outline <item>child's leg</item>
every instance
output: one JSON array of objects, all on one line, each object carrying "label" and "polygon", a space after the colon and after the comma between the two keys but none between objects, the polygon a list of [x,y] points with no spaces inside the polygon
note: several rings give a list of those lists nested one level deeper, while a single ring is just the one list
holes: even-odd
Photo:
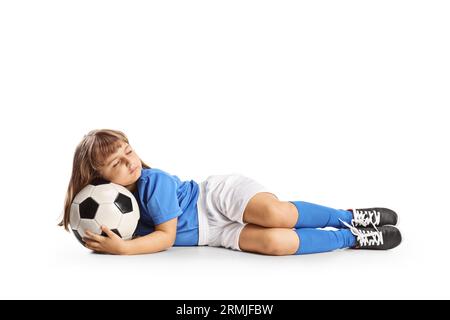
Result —
[{"label": "child's leg", "polygon": [[356,245],[356,238],[349,229],[343,229],[335,231],[323,230],[316,229],[310,228],[304,228],[300,229],[296,229],[295,232],[299,238],[300,244],[295,254],[299,255],[302,254],[318,253],[331,251],[344,248],[352,247]]},{"label": "child's leg", "polygon": [[342,248],[350,247],[356,244],[355,236],[347,229],[335,231],[329,231],[313,229],[300,229],[296,230],[283,228],[265,228],[257,225],[247,224],[240,234],[239,242],[239,246],[242,251],[253,252],[270,255],[282,255],[303,254],[324,252]]},{"label": "child's leg", "polygon": [[344,221],[350,225],[353,215],[351,211],[340,209],[336,209],[316,204],[303,201],[288,201],[294,204],[297,209],[298,214],[298,218],[294,228],[323,228],[328,227],[343,228],[347,228],[339,219]]},{"label": "child's leg", "polygon": [[289,255],[293,254],[297,251],[299,244],[299,238],[293,229],[283,228],[268,228],[253,224],[247,224],[240,233],[239,240],[239,247],[242,251],[259,253],[269,255]]},{"label": "child's leg", "polygon": [[353,217],[352,212],[347,210],[335,209],[303,201],[280,201],[275,195],[264,192],[260,192],[255,195],[248,203],[243,214],[243,222],[270,228],[322,228],[327,227],[348,228],[338,220],[340,219],[350,224]]}]

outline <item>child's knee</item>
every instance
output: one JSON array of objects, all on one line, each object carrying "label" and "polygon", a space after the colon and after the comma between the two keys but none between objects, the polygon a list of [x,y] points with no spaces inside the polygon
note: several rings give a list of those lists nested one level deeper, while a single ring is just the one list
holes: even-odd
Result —
[{"label": "child's knee", "polygon": [[289,234],[289,230],[272,229],[274,230],[267,230],[265,233],[261,242],[262,248],[265,254],[272,255],[289,255],[295,253],[298,247],[298,241],[295,233],[291,231],[292,235]]}]

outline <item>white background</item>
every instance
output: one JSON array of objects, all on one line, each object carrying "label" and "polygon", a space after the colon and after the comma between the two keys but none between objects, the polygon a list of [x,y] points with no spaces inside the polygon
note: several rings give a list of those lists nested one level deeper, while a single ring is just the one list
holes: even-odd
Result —
[{"label": "white background", "polygon": [[[351,298],[449,298],[449,170],[450,6],[448,1],[97,1],[16,1],[0,1],[0,122],[1,145],[0,298],[276,299]],[[397,210],[404,241],[397,249],[382,252],[347,250],[304,256],[273,257],[207,247],[173,248],[162,253],[128,257],[89,254],[72,236],[56,226],[69,180],[74,149],[85,133],[94,128],[112,128],[124,131],[144,162],[187,180],[203,181],[208,175],[240,172],[271,188],[283,200],[303,200],[338,208],[384,206]]]}]

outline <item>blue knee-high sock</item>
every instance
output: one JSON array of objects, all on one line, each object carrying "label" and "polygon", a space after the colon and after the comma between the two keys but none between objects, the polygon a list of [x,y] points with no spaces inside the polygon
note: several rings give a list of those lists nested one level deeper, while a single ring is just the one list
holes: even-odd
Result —
[{"label": "blue knee-high sock", "polygon": [[295,254],[298,255],[316,253],[332,251],[338,249],[351,247],[355,246],[356,242],[356,238],[349,229],[343,229],[335,231],[323,230],[316,229],[310,228],[303,228],[301,229],[296,229],[295,231],[299,238],[300,242],[298,250]]},{"label": "blue knee-high sock", "polygon": [[350,224],[352,219],[353,219],[353,215],[351,211],[340,209],[336,209],[316,204],[303,201],[289,201],[295,205],[298,211],[298,218],[296,223],[295,228],[323,228],[328,227],[343,228],[347,227],[341,223],[340,219]]}]

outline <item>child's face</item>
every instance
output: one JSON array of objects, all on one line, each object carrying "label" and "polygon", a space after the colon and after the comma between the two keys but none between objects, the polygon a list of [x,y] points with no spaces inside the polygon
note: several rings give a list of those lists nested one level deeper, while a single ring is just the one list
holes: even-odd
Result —
[{"label": "child's face", "polygon": [[111,155],[106,161],[104,166],[101,168],[100,172],[103,177],[104,178],[112,182],[126,187],[134,184],[139,178],[141,174],[142,166],[141,161],[138,155],[134,151],[129,144],[123,142],[115,154]]}]

